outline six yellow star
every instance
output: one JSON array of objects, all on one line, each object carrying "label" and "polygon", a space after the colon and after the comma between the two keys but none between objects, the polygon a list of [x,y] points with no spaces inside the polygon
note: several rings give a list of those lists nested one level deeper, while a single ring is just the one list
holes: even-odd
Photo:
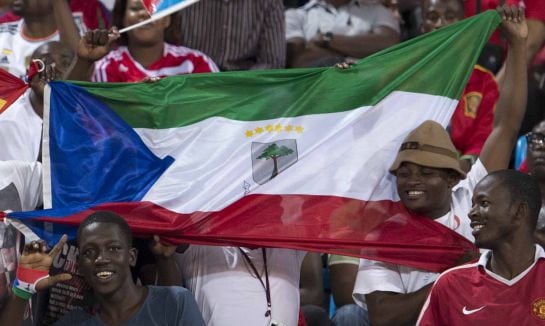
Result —
[{"label": "six yellow star", "polygon": [[273,126],[270,124],[265,127],[265,128],[268,132],[272,132],[273,130]]},{"label": "six yellow star", "polygon": [[251,138],[253,135],[254,134],[252,130],[247,130],[245,133],[246,137]]},{"label": "six yellow star", "polygon": [[304,129],[302,126],[297,126],[296,125],[295,130],[297,133],[302,133]]},{"label": "six yellow star", "polygon": [[255,128],[255,131],[257,134],[261,134],[264,130],[264,129],[260,127],[256,127],[258,128]]}]

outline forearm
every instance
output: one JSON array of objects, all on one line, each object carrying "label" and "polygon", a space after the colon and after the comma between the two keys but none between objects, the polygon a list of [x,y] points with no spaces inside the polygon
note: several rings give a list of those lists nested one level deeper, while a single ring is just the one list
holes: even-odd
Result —
[{"label": "forearm", "polygon": [[500,94],[496,111],[494,117],[493,128],[500,128],[511,136],[516,138],[519,128],[525,112],[527,97],[527,71],[526,67],[527,61],[527,52],[524,40],[518,40],[509,43],[509,50],[506,62],[506,70],[505,77],[500,89]]},{"label": "forearm", "polygon": [[410,325],[414,325],[431,288],[432,284],[430,284],[413,293],[402,294],[387,292],[376,292],[366,295],[366,299],[369,313],[369,320],[372,325],[389,325],[393,326]]},{"label": "forearm", "polygon": [[68,45],[76,53],[80,39],[79,32],[71,12],[68,2],[65,0],[53,0],[52,3],[53,7],[54,15],[57,25],[59,32],[61,42]]},{"label": "forearm", "polygon": [[378,34],[372,33],[363,35],[349,36],[339,35],[335,34],[329,44],[329,48],[342,54],[345,56],[357,58],[362,58],[398,43],[399,41],[399,34],[392,30],[387,32],[386,34]]}]

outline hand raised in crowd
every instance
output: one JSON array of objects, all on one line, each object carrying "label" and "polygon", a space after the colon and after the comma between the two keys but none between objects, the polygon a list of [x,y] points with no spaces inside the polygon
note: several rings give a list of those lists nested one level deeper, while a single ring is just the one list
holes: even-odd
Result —
[{"label": "hand raised in crowd", "polygon": [[[25,245],[22,256],[20,257],[19,266],[27,269],[39,271],[49,271],[54,258],[62,249],[67,240],[67,236],[63,235],[59,241],[48,254],[46,251],[46,244],[42,241],[33,241]],[[72,276],[66,273],[62,273],[53,276],[49,276],[41,280],[36,283],[36,290],[41,291],[49,288],[59,282],[70,280]]]},{"label": "hand raised in crowd", "polygon": [[154,235],[149,244],[149,247],[154,256],[158,258],[162,258],[167,259],[171,258],[176,251],[177,246],[175,245],[169,245],[161,242],[161,240],[159,236],[158,235]]},{"label": "hand raised in crowd", "polygon": [[116,27],[113,27],[108,30],[104,29],[98,29],[86,32],[84,36],[82,37],[78,46],[77,54],[79,58],[88,60],[92,62],[96,61],[100,59],[109,53],[112,43],[120,37],[120,35]]},{"label": "hand raised in crowd", "polygon": [[509,43],[516,42],[523,42],[525,43],[528,36],[528,29],[525,17],[524,8],[516,6],[511,6],[504,4],[503,6],[499,6],[497,10],[503,20],[501,24],[502,31]]}]

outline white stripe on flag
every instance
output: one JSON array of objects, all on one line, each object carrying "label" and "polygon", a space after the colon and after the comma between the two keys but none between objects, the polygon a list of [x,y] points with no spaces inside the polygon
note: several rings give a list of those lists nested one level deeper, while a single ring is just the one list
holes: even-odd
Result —
[{"label": "white stripe on flag", "polygon": [[[222,118],[211,118],[183,128],[158,130],[140,129],[136,130],[150,150],[160,157],[173,156],[176,160],[151,188],[142,200],[150,201],[179,213],[190,213],[196,211],[218,211],[248,194],[292,194],[340,196],[364,200],[399,200],[396,195],[394,178],[387,172],[405,135],[426,119],[434,119],[446,127],[458,101],[444,97],[404,92],[394,92],[374,107],[367,107],[345,112],[250,122],[235,121]],[[297,162],[268,182],[261,184],[273,168],[272,160],[256,159],[257,153],[252,154],[252,143],[281,143],[291,139],[295,140],[297,152]],[[286,131],[287,127],[303,127],[302,132]],[[274,127],[272,132],[265,131],[268,125]],[[256,128],[264,128],[263,133],[257,133]],[[252,131],[253,135],[249,138],[246,131]],[[280,168],[289,161],[286,157]],[[261,144],[260,153],[267,146]],[[358,183],[357,180],[366,180],[365,184]]]}]

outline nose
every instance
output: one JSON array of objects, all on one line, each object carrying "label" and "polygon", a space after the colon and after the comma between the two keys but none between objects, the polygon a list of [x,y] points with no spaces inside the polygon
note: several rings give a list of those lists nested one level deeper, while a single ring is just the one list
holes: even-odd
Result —
[{"label": "nose", "polygon": [[95,264],[99,265],[102,264],[106,264],[110,262],[110,258],[108,254],[107,250],[103,249],[104,250],[100,250],[95,260]]}]

